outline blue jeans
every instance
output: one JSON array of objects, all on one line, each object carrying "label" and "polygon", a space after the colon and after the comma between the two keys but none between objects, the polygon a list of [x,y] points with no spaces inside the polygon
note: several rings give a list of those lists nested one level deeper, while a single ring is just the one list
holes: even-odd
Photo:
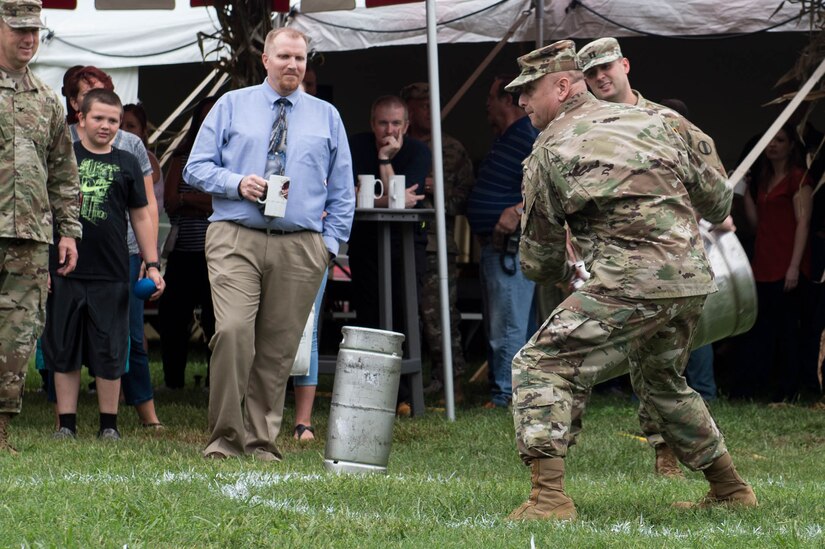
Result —
[{"label": "blue jeans", "polygon": [[500,253],[493,249],[490,244],[481,247],[480,270],[480,280],[482,292],[485,329],[488,337],[488,377],[491,387],[491,399],[494,404],[504,406],[510,403],[512,390],[512,361],[515,355],[529,339],[531,325],[535,326],[531,319],[535,285],[520,272],[519,257]]},{"label": "blue jeans", "polygon": [[[153,399],[153,391],[149,368],[148,355],[144,348],[143,342],[144,336],[144,301],[138,298],[130,291],[129,315],[130,335],[130,346],[126,372],[121,379],[121,384],[126,404],[133,406],[138,405]],[[130,255],[130,288],[133,286],[139,275],[141,260],[139,254]]]},{"label": "blue jeans", "polygon": [[715,383],[713,362],[714,358],[712,345],[708,344],[692,351],[687,364],[685,374],[686,379],[689,386],[702,396],[703,400],[714,400],[717,395],[717,388]]},{"label": "blue jeans", "polygon": [[293,378],[294,386],[317,386],[318,376],[318,363],[319,359],[318,346],[318,327],[322,313],[321,309],[328,275],[328,269],[323,276],[314,304],[315,308],[315,322],[313,328],[310,365],[309,372],[306,376],[297,376]]}]

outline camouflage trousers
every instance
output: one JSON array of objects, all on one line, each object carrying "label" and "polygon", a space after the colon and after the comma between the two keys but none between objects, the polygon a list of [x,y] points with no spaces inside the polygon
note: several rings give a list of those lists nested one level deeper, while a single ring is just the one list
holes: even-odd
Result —
[{"label": "camouflage trousers", "polygon": [[[658,422],[654,420],[651,414],[643,403],[639,404],[638,416],[641,429],[649,445],[654,448],[659,445],[664,444],[665,440],[662,434],[662,430]],[[685,370],[688,362],[686,360],[679,373],[684,377]],[[630,372],[632,383],[635,387],[640,381],[633,380],[634,370]]]},{"label": "camouflage trousers", "polygon": [[724,440],[700,395],[689,388],[682,374],[690,352],[690,345],[706,296],[651,300],[638,300],[576,292],[563,301],[513,360],[513,410],[518,451],[525,464],[538,457],[565,457],[581,427],[581,417],[593,385],[630,371],[634,389],[653,421],[660,425],[663,438],[685,465],[694,470],[704,469],[726,451]]},{"label": "camouflage trousers", "polygon": [[20,413],[25,379],[29,360],[45,323],[45,305],[47,296],[48,258],[48,244],[27,240],[0,238],[0,413]]},{"label": "camouflage trousers", "polygon": [[[426,252],[426,273],[424,278],[420,304],[420,311],[425,340],[431,356],[432,366],[432,378],[443,382],[443,353],[441,321],[441,310],[439,292],[438,263],[438,253]],[[456,255],[447,253],[447,267],[450,319],[450,328],[452,347],[453,374],[456,378],[464,373],[465,367],[459,324],[460,320],[460,314],[456,307],[457,293],[456,281],[457,277]]]}]

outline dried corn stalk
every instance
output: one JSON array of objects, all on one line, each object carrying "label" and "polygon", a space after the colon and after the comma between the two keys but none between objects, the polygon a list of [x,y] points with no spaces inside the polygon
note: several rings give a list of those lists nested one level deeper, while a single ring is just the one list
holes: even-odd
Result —
[{"label": "dried corn stalk", "polygon": [[[272,0],[214,0],[214,7],[220,29],[212,33],[198,33],[198,41],[204,58],[220,49],[225,54],[217,64],[217,68],[230,76],[230,85],[233,90],[262,82],[266,75],[261,60],[266,34],[272,29]],[[219,47],[206,51],[205,46],[210,40],[218,40]]]}]

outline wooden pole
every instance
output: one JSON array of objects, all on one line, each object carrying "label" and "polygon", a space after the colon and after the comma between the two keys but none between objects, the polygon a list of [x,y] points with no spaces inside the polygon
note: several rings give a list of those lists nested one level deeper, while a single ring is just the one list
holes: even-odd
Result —
[{"label": "wooden pole", "polygon": [[786,122],[812,89],[825,74],[825,58],[820,64],[808,80],[802,87],[750,152],[731,175],[728,181],[728,186],[735,186],[745,175],[771,140]]}]

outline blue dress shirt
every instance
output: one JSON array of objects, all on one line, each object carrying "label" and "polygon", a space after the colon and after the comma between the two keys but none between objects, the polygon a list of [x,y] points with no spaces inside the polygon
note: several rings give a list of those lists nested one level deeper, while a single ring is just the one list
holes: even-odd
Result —
[{"label": "blue dress shirt", "polygon": [[[184,181],[213,196],[213,213],[209,221],[231,221],[252,228],[269,228],[291,231],[304,229],[322,233],[327,248],[337,256],[340,243],[348,240],[354,214],[355,198],[351,156],[346,133],[339,113],[332,105],[298,90],[286,97],[290,103],[287,113],[288,130],[285,174],[290,180],[287,208],[284,218],[266,218],[256,204],[241,197],[237,190],[243,177],[252,174],[264,177],[270,134],[278,109],[276,101],[282,97],[265,81],[260,85],[232,91],[221,97],[208,114],[198,134],[184,171]],[[328,214],[322,221],[322,214],[325,210]]]}]

